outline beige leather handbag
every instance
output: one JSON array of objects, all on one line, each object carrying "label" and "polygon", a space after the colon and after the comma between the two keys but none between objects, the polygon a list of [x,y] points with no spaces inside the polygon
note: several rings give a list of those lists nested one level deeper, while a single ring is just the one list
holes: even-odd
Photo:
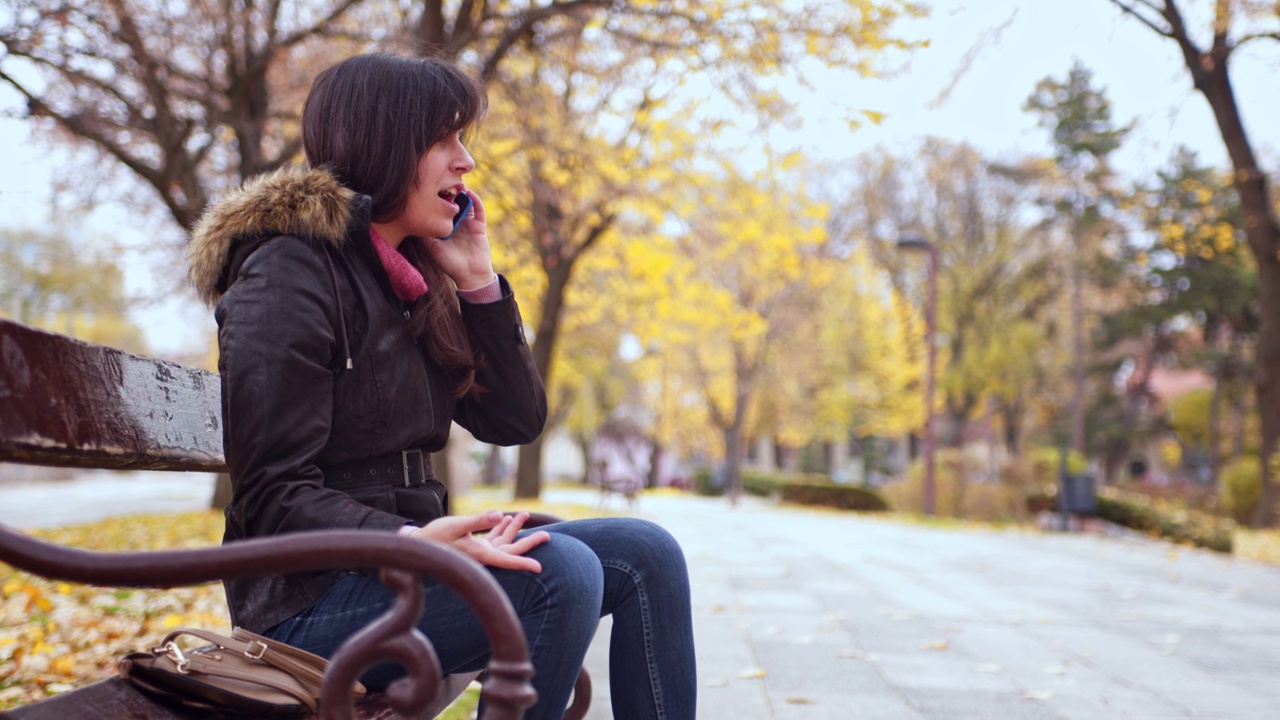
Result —
[{"label": "beige leather handbag", "polygon": [[[285,718],[314,714],[317,709],[321,685],[328,661],[318,656],[239,628],[234,629],[231,637],[193,628],[181,628],[170,633],[148,652],[132,652],[119,661],[119,674],[141,690],[186,707],[210,711],[243,713],[256,716]],[[184,636],[194,637],[207,643],[193,649],[185,649],[178,642]],[[352,692],[355,700],[363,698],[365,689],[358,682]]]}]

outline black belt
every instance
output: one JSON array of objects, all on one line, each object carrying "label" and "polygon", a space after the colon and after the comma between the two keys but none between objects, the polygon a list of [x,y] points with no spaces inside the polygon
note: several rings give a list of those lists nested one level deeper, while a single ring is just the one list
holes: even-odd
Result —
[{"label": "black belt", "polygon": [[340,490],[356,489],[373,485],[387,485],[410,488],[421,486],[434,479],[428,451],[421,449],[413,449],[392,453],[376,458],[338,465],[322,466],[325,486]]}]

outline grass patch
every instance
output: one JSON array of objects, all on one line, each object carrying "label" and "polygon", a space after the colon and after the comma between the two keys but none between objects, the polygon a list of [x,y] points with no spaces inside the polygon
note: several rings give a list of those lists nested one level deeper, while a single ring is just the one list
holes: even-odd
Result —
[{"label": "grass patch", "polygon": [[1033,526],[1029,523],[1007,519],[989,520],[949,517],[945,516],[931,516],[920,513],[896,512],[890,512],[882,514],[870,516],[897,523],[914,525],[944,530],[993,530],[1028,529]]},{"label": "grass patch", "polygon": [[438,716],[436,720],[473,720],[477,713],[480,694],[480,685],[474,682]]},{"label": "grass patch", "polygon": [[619,516],[618,512],[578,503],[556,503],[539,500],[512,500],[510,489],[498,488],[472,488],[466,495],[450,496],[451,511],[455,514],[470,514],[495,509],[506,511],[519,510],[549,514],[567,520]]},{"label": "grass patch", "polygon": [[1234,531],[1233,536],[1234,554],[1240,557],[1267,563],[1280,565],[1280,529],[1254,530],[1237,526]]}]

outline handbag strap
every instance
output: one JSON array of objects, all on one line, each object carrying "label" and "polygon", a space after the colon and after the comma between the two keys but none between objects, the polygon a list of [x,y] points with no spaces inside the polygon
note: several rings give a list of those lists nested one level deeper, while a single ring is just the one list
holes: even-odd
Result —
[{"label": "handbag strap", "polygon": [[[318,697],[328,663],[324,658],[292,646],[265,637],[240,628],[234,628],[232,635],[233,639],[246,643],[249,648],[248,652],[260,654],[260,659],[296,677]],[[360,685],[359,692],[363,695],[364,689]]]}]

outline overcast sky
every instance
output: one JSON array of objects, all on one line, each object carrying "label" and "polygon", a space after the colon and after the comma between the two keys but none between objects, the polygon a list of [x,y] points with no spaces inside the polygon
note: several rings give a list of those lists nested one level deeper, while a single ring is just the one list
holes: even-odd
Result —
[{"label": "overcast sky", "polygon": [[[1118,123],[1137,121],[1136,129],[1118,155],[1118,166],[1131,176],[1146,176],[1163,166],[1178,143],[1199,150],[1202,159],[1226,167],[1225,152],[1204,98],[1194,93],[1175,46],[1119,12],[1108,0],[1049,1],[1045,0],[941,0],[930,18],[901,28],[911,38],[929,39],[930,46],[911,55],[898,75],[878,81],[820,75],[818,91],[803,100],[805,124],[801,131],[774,135],[774,145],[797,145],[816,155],[838,160],[880,145],[899,151],[927,134],[968,141],[994,157],[1049,152],[1047,135],[1021,107],[1039,80],[1051,75],[1062,80],[1076,58],[1094,72],[1095,86],[1105,88]],[[50,222],[51,169],[60,162],[59,153],[31,137],[23,121],[0,118],[0,226],[41,227]],[[1258,42],[1257,49],[1236,59],[1233,78],[1247,126],[1264,165],[1273,171],[1280,141],[1280,97],[1273,79],[1280,66],[1280,45]],[[84,218],[57,218],[65,228],[84,235],[86,243],[103,243],[109,237],[125,247],[120,256],[130,269],[129,282],[135,293],[156,283],[156,275],[174,274],[173,256],[144,252],[152,243],[120,207],[106,206]],[[168,355],[204,345],[213,335],[211,315],[188,298],[173,298],[138,312],[155,352]],[[885,121],[850,132],[846,118],[848,109],[868,109],[886,114]],[[15,111],[16,96],[0,89],[0,109]],[[939,98],[955,80],[949,95]]]}]

